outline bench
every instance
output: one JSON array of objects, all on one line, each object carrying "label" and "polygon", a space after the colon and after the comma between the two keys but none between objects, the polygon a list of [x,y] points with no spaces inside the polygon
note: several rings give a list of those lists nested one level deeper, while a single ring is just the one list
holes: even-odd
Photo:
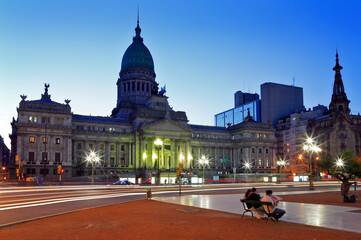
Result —
[{"label": "bench", "polygon": [[[244,211],[242,215],[242,220],[245,214],[245,213],[250,212],[253,219],[253,211],[259,211],[265,214],[266,214],[267,218],[266,218],[268,223],[269,218],[271,218],[273,214],[272,214],[270,210],[270,206],[272,206],[272,203],[270,202],[264,202],[252,200],[247,200],[240,199],[240,200],[243,205],[245,211]],[[251,208],[253,209],[249,209],[247,206],[247,204],[256,205],[262,205],[263,209],[262,208],[257,210],[258,209]],[[267,211],[265,211],[265,208],[267,208]]]}]

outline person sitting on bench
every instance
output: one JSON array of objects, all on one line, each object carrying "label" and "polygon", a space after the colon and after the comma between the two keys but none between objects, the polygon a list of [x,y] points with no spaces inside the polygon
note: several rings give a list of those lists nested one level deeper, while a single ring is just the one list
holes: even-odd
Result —
[{"label": "person sitting on bench", "polygon": [[345,194],[343,198],[343,201],[346,203],[352,203],[356,202],[357,198],[357,196],[355,195],[351,195],[349,198],[348,194]]},{"label": "person sitting on bench", "polygon": [[[262,205],[258,204],[252,205],[254,204],[247,203],[247,205],[248,209],[253,210],[257,210],[256,218],[258,219],[262,219],[263,218],[263,214],[262,213],[263,209]],[[260,201],[261,198],[259,194],[256,192],[257,190],[254,186],[251,190],[251,192],[248,196],[247,200]]]},{"label": "person sitting on bench", "polygon": [[263,202],[268,202],[272,203],[272,206],[269,207],[269,210],[271,212],[267,212],[268,210],[267,208],[264,208],[265,210],[268,214],[271,213],[272,213],[271,219],[276,222],[278,221],[278,219],[282,217],[286,212],[285,210],[277,208],[276,207],[278,203],[277,201],[276,205],[272,198],[272,190],[268,190],[267,189],[266,194],[261,200]]}]

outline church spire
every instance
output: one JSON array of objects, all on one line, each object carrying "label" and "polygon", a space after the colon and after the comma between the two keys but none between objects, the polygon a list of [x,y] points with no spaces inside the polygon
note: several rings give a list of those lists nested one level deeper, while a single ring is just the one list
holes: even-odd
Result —
[{"label": "church spire", "polygon": [[343,68],[339,63],[338,53],[336,49],[336,64],[334,68],[333,69],[335,72],[335,77],[333,89],[332,99],[330,104],[330,108],[331,112],[340,111],[344,112],[349,113],[350,111],[348,107],[350,101],[348,100],[345,92],[341,74],[340,72]]}]

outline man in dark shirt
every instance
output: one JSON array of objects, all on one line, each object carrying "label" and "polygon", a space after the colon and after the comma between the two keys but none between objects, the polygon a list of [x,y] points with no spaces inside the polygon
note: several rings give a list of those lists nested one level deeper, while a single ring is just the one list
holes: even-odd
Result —
[{"label": "man in dark shirt", "polygon": [[[254,187],[251,189],[251,193],[248,197],[247,200],[260,201],[261,197],[260,196],[256,191],[258,190]],[[260,208],[258,207],[263,206],[258,204],[254,205],[252,204],[247,204],[248,209],[249,208],[253,208],[252,207],[255,209]]]}]

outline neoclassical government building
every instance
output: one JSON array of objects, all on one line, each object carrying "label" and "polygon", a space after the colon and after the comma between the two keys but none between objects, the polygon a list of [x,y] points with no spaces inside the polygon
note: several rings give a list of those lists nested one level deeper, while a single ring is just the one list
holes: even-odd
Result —
[{"label": "neoclassical government building", "polygon": [[[21,95],[21,100],[17,109],[18,115],[12,122],[11,146],[12,150],[12,163],[14,168],[20,163],[15,161],[17,155],[20,162],[21,170],[25,176],[42,176],[45,172],[48,177],[56,177],[58,164],[65,170],[63,177],[87,176],[91,174],[91,167],[86,160],[86,156],[93,150],[100,156],[100,162],[95,167],[95,175],[116,174],[120,176],[132,176],[143,182],[155,177],[159,170],[162,181],[174,182],[178,165],[182,162],[184,172],[194,176],[202,176],[203,166],[208,178],[234,172],[241,173],[246,171],[245,163],[251,163],[251,172],[267,173],[276,172],[275,153],[276,141],[273,127],[269,124],[255,122],[250,115],[241,123],[227,127],[220,127],[196,125],[190,124],[185,112],[179,111],[174,111],[168,103],[168,98],[165,94],[165,89],[159,89],[154,68],[153,58],[148,48],[144,45],[138,21],[132,43],[125,52],[122,59],[120,72],[116,83],[117,87],[117,103],[110,117],[81,115],[72,113],[69,99],[63,103],[55,102],[49,93],[50,84],[46,84],[44,92],[39,100],[28,100],[25,95]],[[209,164],[205,165],[198,161],[203,156],[209,159]]]}]

